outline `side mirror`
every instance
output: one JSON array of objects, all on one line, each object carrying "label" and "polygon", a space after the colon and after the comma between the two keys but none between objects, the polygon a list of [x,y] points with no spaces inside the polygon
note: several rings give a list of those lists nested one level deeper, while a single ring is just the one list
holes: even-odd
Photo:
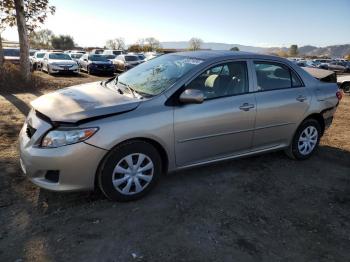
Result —
[{"label": "side mirror", "polygon": [[199,104],[203,102],[204,100],[204,96],[203,92],[197,89],[187,89],[180,95],[179,100],[181,103],[188,104]]}]

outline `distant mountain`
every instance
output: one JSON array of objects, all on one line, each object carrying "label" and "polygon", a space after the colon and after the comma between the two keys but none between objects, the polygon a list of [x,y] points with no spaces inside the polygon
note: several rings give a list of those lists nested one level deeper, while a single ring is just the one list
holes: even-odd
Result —
[{"label": "distant mountain", "polygon": [[[317,56],[342,57],[350,53],[350,44],[343,45],[335,45],[324,47],[319,47],[308,45],[299,47],[299,51],[300,55]],[[206,42],[202,44],[202,49],[223,50],[228,50],[233,47],[238,47],[242,51],[252,52],[259,53],[276,53],[281,50],[288,51],[288,47],[262,47],[248,46],[236,44],[219,43],[211,42]],[[179,41],[177,42],[161,42],[162,47],[166,49],[184,49],[188,48],[188,41]]]}]

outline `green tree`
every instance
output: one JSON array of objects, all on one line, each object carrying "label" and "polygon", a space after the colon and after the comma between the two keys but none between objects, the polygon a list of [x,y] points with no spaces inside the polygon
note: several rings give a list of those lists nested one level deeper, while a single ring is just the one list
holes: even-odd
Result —
[{"label": "green tree", "polygon": [[[55,12],[55,6],[49,6],[49,0],[1,0],[0,11],[1,17],[0,24],[4,26],[17,26],[18,33],[20,46],[20,64],[22,77],[24,81],[29,81],[31,76],[30,72],[29,53],[29,41],[28,37],[31,32],[45,22],[46,18],[49,13],[54,14]],[[1,49],[0,53],[3,51]]]},{"label": "green tree", "polygon": [[52,48],[51,41],[53,36],[53,32],[51,30],[45,29],[44,30],[36,31],[38,32],[34,31],[30,34],[30,45],[32,48],[41,49],[50,49]]},{"label": "green tree", "polygon": [[203,40],[202,39],[193,37],[193,39],[192,37],[189,41],[189,50],[196,51],[196,50],[200,50],[201,47],[203,43]]},{"label": "green tree", "polygon": [[74,49],[75,45],[74,40],[71,36],[67,35],[61,35],[57,36],[53,36],[51,39],[51,42],[52,46],[54,49],[65,50]]},{"label": "green tree", "polygon": [[231,50],[229,51],[240,51],[238,47],[233,47],[229,49]]},{"label": "green tree", "polygon": [[298,45],[291,45],[289,49],[289,56],[290,56],[294,57],[298,55]]}]

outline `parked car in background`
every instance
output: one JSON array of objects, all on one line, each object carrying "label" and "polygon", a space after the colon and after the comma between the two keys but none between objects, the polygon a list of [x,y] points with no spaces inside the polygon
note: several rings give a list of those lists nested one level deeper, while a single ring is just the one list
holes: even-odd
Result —
[{"label": "parked car in background", "polygon": [[41,69],[42,65],[42,62],[45,55],[45,52],[41,51],[38,51],[34,53],[33,56],[30,56],[30,64],[32,71],[39,70],[37,69]]},{"label": "parked car in background", "polygon": [[343,76],[338,76],[337,78],[337,82],[341,90],[342,89],[345,93],[349,93],[350,91],[350,75],[341,75]]},{"label": "parked car in background", "polygon": [[108,55],[103,54],[104,58],[105,57],[112,62],[113,62],[113,60],[118,56],[116,55],[110,55],[112,54]]},{"label": "parked car in background", "polygon": [[88,74],[92,74],[101,73],[112,75],[115,71],[115,68],[112,62],[105,57],[104,55],[98,54],[84,54],[79,60],[79,64],[80,70],[86,71]]},{"label": "parked car in background", "polygon": [[145,62],[146,60],[146,58],[144,54],[140,53],[141,54],[137,54],[137,55],[139,58],[141,62]]},{"label": "parked car in background", "polygon": [[7,62],[18,65],[20,62],[20,49],[18,48],[3,48],[4,61]]},{"label": "parked car in background", "polygon": [[78,60],[85,54],[83,53],[74,53],[76,52],[72,53],[74,52],[70,53],[69,54],[72,59],[73,60],[77,62],[78,62]]},{"label": "parked car in background", "polygon": [[197,51],[164,55],[142,64],[116,77],[105,81],[86,84],[64,89],[43,96],[31,102],[32,108],[19,135],[20,163],[23,171],[32,182],[41,187],[56,191],[93,190],[96,186],[111,200],[123,201],[134,200],[143,196],[153,188],[161,175],[168,172],[234,158],[279,150],[283,150],[293,159],[304,160],[312,156],[318,146],[321,137],[330,125],[342,95],[336,83],[322,83],[301,68],[285,59],[273,56],[240,52],[222,51]]},{"label": "parked car in background", "polygon": [[102,54],[105,55],[113,55],[117,56],[124,53],[124,51],[122,50],[104,50]]},{"label": "parked car in background", "polygon": [[128,54],[124,55],[125,54],[117,56],[117,57],[113,60],[116,70],[121,72],[126,71],[138,65],[144,61],[140,60],[138,55],[132,55]]},{"label": "parked car in background", "polygon": [[69,73],[79,73],[79,68],[77,62],[74,61],[68,54],[60,52],[47,52],[44,57],[42,61],[42,65],[41,70],[47,72],[48,74]]},{"label": "parked car in background", "polygon": [[103,54],[104,50],[105,49],[94,49],[89,53],[92,54]]},{"label": "parked car in background", "polygon": [[333,62],[325,63],[321,63],[319,66],[319,68],[323,69],[330,70],[337,72],[346,72],[347,70],[348,69],[344,66],[343,62],[339,61],[331,61]]}]

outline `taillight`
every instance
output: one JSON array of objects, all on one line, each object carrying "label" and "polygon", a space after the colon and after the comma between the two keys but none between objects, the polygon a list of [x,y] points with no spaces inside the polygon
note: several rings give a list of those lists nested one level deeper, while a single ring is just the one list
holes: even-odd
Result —
[{"label": "taillight", "polygon": [[340,90],[336,92],[336,95],[339,101],[342,99],[343,95],[342,91]]}]

